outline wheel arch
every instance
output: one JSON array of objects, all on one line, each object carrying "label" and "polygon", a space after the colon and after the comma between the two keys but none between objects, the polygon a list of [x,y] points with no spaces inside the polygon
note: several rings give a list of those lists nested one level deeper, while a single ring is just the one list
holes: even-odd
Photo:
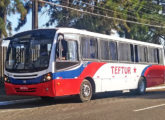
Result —
[{"label": "wheel arch", "polygon": [[141,76],[138,82],[138,84],[140,80],[144,80],[145,82],[146,88],[147,86],[147,80],[145,76]]}]

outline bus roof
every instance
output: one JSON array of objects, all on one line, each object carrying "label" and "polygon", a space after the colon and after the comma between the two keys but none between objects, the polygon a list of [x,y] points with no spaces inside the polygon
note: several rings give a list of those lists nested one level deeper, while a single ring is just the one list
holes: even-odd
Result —
[{"label": "bus roof", "polygon": [[70,33],[75,34],[73,33],[77,34],[90,36],[106,39],[111,39],[116,41],[125,42],[133,43],[134,44],[145,45],[154,47],[158,47],[163,48],[163,45],[160,45],[152,43],[144,42],[136,40],[123,38],[117,37],[111,35],[107,35],[93,32],[90,32],[86,30],[81,30],[73,28],[57,28],[58,30],[58,32],[63,33]]},{"label": "bus roof", "polygon": [[16,36],[18,36],[22,34],[24,34],[28,32],[32,32],[35,31],[37,32],[39,30],[40,31],[44,30],[42,31],[47,30],[54,30],[59,32],[57,33],[68,33],[75,34],[84,35],[96,37],[98,38],[109,39],[116,40],[114,41],[126,42],[134,44],[145,45],[155,47],[163,48],[163,45],[160,45],[152,43],[144,42],[136,40],[123,38],[117,37],[111,35],[107,35],[98,33],[92,32],[86,30],[82,30],[73,28],[66,28],[60,27],[58,28],[45,28],[33,30],[26,31],[22,32],[19,33],[14,35],[14,36],[4,39],[5,40],[9,40]]}]

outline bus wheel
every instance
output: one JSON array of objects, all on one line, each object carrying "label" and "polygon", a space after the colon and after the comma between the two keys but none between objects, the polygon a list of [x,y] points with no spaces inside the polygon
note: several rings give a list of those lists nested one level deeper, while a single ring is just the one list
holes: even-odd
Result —
[{"label": "bus wheel", "polygon": [[86,102],[91,100],[92,94],[92,86],[90,82],[87,80],[85,78],[81,84],[80,88],[80,92],[79,97],[81,102]]},{"label": "bus wheel", "polygon": [[145,93],[146,91],[146,82],[144,78],[141,78],[139,81],[137,90],[136,91],[137,94],[141,95]]}]

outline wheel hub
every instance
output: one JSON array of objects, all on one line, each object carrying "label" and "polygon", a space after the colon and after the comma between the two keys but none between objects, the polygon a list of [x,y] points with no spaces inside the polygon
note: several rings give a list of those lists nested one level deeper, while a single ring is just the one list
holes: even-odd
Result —
[{"label": "wheel hub", "polygon": [[139,89],[140,89],[141,92],[143,92],[145,88],[145,86],[144,82],[142,82]]},{"label": "wheel hub", "polygon": [[86,98],[87,97],[89,96],[91,91],[89,85],[84,84],[83,87],[83,94]]}]

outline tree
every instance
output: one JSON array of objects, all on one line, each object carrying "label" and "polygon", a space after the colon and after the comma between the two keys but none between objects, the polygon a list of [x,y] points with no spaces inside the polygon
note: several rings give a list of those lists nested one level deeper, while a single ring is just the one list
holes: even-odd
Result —
[{"label": "tree", "polygon": [[[51,26],[53,25],[59,27],[72,27],[80,29],[85,29],[91,31],[103,33],[108,34],[110,34],[112,26],[113,26],[112,22],[111,21],[113,20],[110,20],[100,17],[87,14],[81,12],[77,12],[77,11],[59,7],[49,6],[49,9],[48,14],[50,18],[48,22],[47,21],[46,26]],[[106,3],[104,2],[98,2],[98,0],[67,0],[67,3],[66,0],[60,0],[56,1],[52,0],[48,0],[51,2],[55,2],[53,3],[64,5],[62,6],[67,6],[71,8],[75,8],[79,10],[87,11],[92,13],[105,14],[106,14],[106,12],[99,9],[93,6],[93,5],[97,6],[101,6],[101,5]],[[47,8],[47,5],[46,6]]]},{"label": "tree", "polygon": [[124,18],[127,20],[129,20],[142,23],[145,23],[141,25],[136,24],[132,24],[127,22],[115,21],[117,25],[116,26],[118,29],[120,36],[123,36],[127,38],[139,40],[156,43],[160,43],[160,41],[162,38],[162,36],[165,36],[165,29],[156,27],[152,27],[145,24],[148,24],[160,26],[165,26],[165,18],[162,14],[158,13],[160,12],[162,8],[159,4],[160,1],[158,0],[157,1],[153,0],[154,1],[148,0],[140,0],[142,1],[136,0],[122,0],[123,4],[119,4],[121,3],[121,0],[116,1],[114,0],[108,0],[107,3],[106,3],[109,9],[113,9],[114,7],[114,11],[118,11],[124,13],[122,14],[118,14],[117,12],[113,15],[120,18]]},{"label": "tree", "polygon": [[20,14],[20,17],[18,26],[17,30],[18,29],[22,22],[22,21],[26,21],[27,9],[25,8],[27,4],[21,0],[1,0],[0,3],[0,38],[6,37],[8,36],[7,29],[10,35],[11,34],[12,26],[11,20],[10,22],[7,18],[7,15],[15,14],[16,13]]},{"label": "tree", "polygon": [[[134,39],[144,41],[150,42],[159,43],[160,39],[164,37],[165,35],[165,29],[161,28],[152,27],[145,24],[148,24],[160,26],[165,26],[165,17],[161,14],[159,14],[162,8],[159,4],[159,0],[125,0],[70,0],[60,0],[56,1],[52,0],[47,0],[51,2],[52,2],[73,8],[97,14],[113,17],[113,19],[108,19],[105,17],[101,17],[88,14],[71,10],[67,8],[63,8],[51,6],[49,6],[48,16],[49,14],[50,18],[46,25],[46,26],[50,26],[54,24],[55,22],[55,26],[68,27],[72,27],[80,29],[85,29],[91,31],[108,34],[111,34],[111,29],[116,29],[120,35],[121,37],[125,37],[130,39]],[[117,20],[114,18],[118,18],[126,20],[133,21],[140,23],[144,23],[142,24],[134,24],[129,22]]]}]

